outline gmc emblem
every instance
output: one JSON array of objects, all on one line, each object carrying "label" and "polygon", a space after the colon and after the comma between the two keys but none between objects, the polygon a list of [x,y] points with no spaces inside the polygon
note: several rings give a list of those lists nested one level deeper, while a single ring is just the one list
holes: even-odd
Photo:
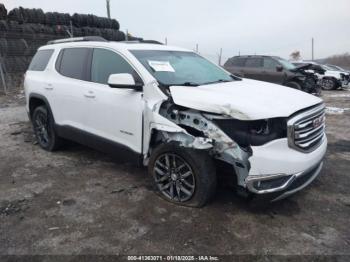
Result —
[{"label": "gmc emblem", "polygon": [[324,116],[322,116],[317,118],[315,119],[314,119],[312,123],[313,123],[313,127],[316,128],[317,128],[322,125],[324,120]]}]

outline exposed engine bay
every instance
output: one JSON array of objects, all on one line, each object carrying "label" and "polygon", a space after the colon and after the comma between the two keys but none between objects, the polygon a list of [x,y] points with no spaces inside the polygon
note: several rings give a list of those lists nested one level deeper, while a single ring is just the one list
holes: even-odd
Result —
[{"label": "exposed engine bay", "polygon": [[159,111],[159,114],[182,128],[186,132],[162,132],[162,140],[169,142],[178,142],[181,146],[198,149],[208,150],[210,155],[233,166],[238,177],[237,181],[239,185],[244,185],[244,180],[248,175],[250,167],[249,159],[252,155],[251,146],[259,146],[276,139],[282,138],[287,136],[286,123],[286,118],[279,118],[260,120],[245,121],[234,119],[230,116],[203,112],[176,105],[170,99],[162,104]]}]

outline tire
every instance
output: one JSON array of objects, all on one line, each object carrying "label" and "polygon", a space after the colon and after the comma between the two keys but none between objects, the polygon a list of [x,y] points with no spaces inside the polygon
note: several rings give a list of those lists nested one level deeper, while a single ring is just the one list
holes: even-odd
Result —
[{"label": "tire", "polygon": [[338,86],[336,80],[331,78],[327,78],[322,80],[322,89],[325,90],[334,90],[338,88]]},{"label": "tire", "polygon": [[[174,143],[166,143],[159,146],[152,152],[148,168],[148,173],[153,179],[155,191],[164,199],[168,201],[179,205],[193,207],[201,207],[206,204],[216,191],[217,182],[216,175],[216,171],[214,167],[213,161],[207,152],[181,147]],[[160,190],[162,186],[165,190]]]},{"label": "tire", "polygon": [[289,82],[285,85],[288,87],[290,87],[294,89],[301,90],[302,90],[302,88],[300,84],[296,82]]},{"label": "tire", "polygon": [[58,137],[55,131],[54,126],[54,119],[49,111],[46,106],[37,106],[34,110],[32,117],[32,122],[34,130],[34,133],[41,148],[47,151],[55,151],[60,147],[62,143],[62,139]]}]

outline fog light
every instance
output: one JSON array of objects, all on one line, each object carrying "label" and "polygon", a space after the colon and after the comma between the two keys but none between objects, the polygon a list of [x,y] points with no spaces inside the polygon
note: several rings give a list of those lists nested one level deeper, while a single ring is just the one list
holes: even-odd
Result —
[{"label": "fog light", "polygon": [[277,178],[266,180],[261,180],[253,182],[253,185],[256,190],[266,190],[280,187],[284,185],[291,177],[292,176],[283,176]]}]

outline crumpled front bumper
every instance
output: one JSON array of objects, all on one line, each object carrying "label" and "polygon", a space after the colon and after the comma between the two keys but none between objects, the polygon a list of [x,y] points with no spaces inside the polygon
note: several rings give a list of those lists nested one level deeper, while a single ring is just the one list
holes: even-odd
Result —
[{"label": "crumpled front bumper", "polygon": [[247,189],[252,193],[259,195],[267,195],[271,196],[270,200],[275,201],[286,197],[304,188],[308,185],[319,175],[323,165],[323,159],[326,152],[327,144],[327,139],[325,135],[320,146],[313,151],[308,153],[303,153],[288,147],[287,139],[281,139],[273,141],[265,145],[257,147],[253,147],[253,152],[252,156],[249,160],[251,167],[249,174],[245,179],[244,183]]}]

